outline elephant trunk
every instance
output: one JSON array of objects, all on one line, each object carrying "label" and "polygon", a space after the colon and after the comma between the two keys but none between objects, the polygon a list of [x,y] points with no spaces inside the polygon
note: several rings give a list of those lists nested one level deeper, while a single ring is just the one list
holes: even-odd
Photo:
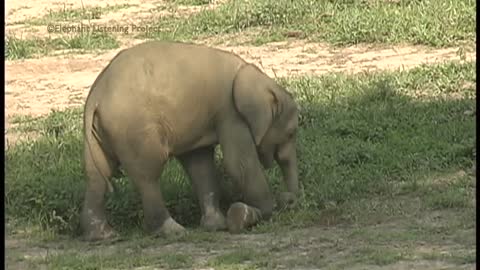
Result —
[{"label": "elephant trunk", "polygon": [[288,192],[292,193],[293,195],[297,195],[299,189],[298,180],[297,164],[296,155],[287,162],[282,163],[284,164],[280,164],[280,166]]},{"label": "elephant trunk", "polygon": [[297,156],[295,144],[295,140],[294,138],[285,144],[280,147],[279,148],[276,155],[276,160],[279,165],[281,169],[285,184],[288,192],[295,196],[297,195],[299,189],[297,160]]}]

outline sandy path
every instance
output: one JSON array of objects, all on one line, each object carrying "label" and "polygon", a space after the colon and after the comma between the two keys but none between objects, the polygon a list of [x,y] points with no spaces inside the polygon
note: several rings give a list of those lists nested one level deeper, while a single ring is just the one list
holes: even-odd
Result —
[{"label": "sandy path", "polygon": [[[13,29],[22,27],[21,23],[26,20],[43,16],[47,14],[51,11],[87,8],[90,7],[102,7],[122,5],[127,5],[129,7],[113,13],[108,13],[108,18],[97,20],[93,22],[104,22],[115,21],[124,23],[136,21],[137,19],[170,14],[168,10],[155,9],[159,7],[165,7],[169,5],[169,1],[161,0],[154,1],[144,0],[135,0],[131,1],[127,0],[96,1],[92,0],[29,0],[21,1],[7,0],[5,6],[6,6],[5,13],[6,19],[9,25],[6,29]],[[226,0],[213,0],[208,5],[194,6],[179,6],[175,9],[176,15],[184,15],[199,11],[202,9],[209,9],[214,8]]]},{"label": "sandy path", "polygon": [[[396,69],[407,69],[425,63],[435,63],[460,59],[457,48],[434,50],[418,46],[375,47],[359,46],[344,48],[336,48],[323,44],[306,43],[301,41],[290,41],[269,44],[261,47],[247,46],[225,46],[219,48],[237,53],[245,59],[258,65],[270,76],[317,75],[334,71],[351,73],[365,71]],[[121,36],[122,48],[100,54],[66,55],[43,57],[39,59],[31,59],[11,61],[6,61],[6,115],[7,125],[13,115],[29,115],[36,116],[48,114],[52,109],[63,109],[69,107],[82,105],[91,85],[100,71],[119,50],[141,41],[129,36]],[[137,0],[133,1],[119,0],[104,2],[89,0],[35,0],[18,1],[8,0],[6,4],[7,24],[7,31],[22,37],[32,34],[38,36],[47,35],[45,26],[32,26],[21,22],[48,14],[50,10],[74,9],[97,6],[101,7],[128,4],[129,6],[103,14],[95,23],[130,23],[135,20],[140,20],[148,16],[152,17],[159,16],[168,11],[157,7],[169,5],[167,1],[157,1]],[[206,8],[213,8],[226,0],[217,0],[206,6],[181,6],[172,11],[180,16]],[[466,60],[476,59],[476,52],[466,52]]]},{"label": "sandy path", "polygon": [[[295,41],[274,43],[261,47],[241,46],[220,48],[237,53],[248,61],[256,63],[270,76],[317,75],[334,71],[340,71],[350,73],[365,71],[396,69],[407,69],[425,63],[435,63],[460,59],[455,48],[447,49],[432,50],[422,47],[395,47],[379,49],[374,49],[363,46],[337,49],[321,44],[314,44]],[[98,55],[93,54],[60,56],[6,62],[6,114],[8,119],[14,115],[43,115],[48,113],[53,109],[62,109],[73,106],[81,106],[88,93],[89,88],[100,71],[120,49]],[[477,53],[467,53],[467,60],[475,59]]]},{"label": "sandy path", "polygon": [[[424,63],[435,63],[460,59],[457,48],[451,48],[434,50],[419,46],[372,47],[360,46],[345,48],[335,48],[324,44],[306,43],[302,41],[275,42],[261,47],[249,46],[232,46],[224,45],[216,47],[237,53],[248,61],[256,64],[271,76],[318,75],[333,71],[351,73],[366,71],[400,69],[408,69]],[[65,55],[43,57],[36,59],[6,61],[6,123],[7,129],[13,115],[27,115],[38,116],[47,114],[53,109],[64,109],[69,107],[82,105],[91,85],[100,71],[118,51],[142,41],[127,35],[119,37],[121,41],[121,48],[105,52],[101,54]],[[133,1],[119,0],[108,1],[108,3],[89,0],[28,0],[23,2],[8,0],[6,4],[7,24],[7,32],[24,38],[30,35],[43,37],[47,35],[46,26],[36,26],[22,23],[26,20],[48,14],[50,10],[60,10],[86,7],[127,4],[130,6],[105,13],[93,23],[129,23],[146,18],[164,15],[173,10],[157,8],[168,5],[166,1],[157,1],[137,0]],[[217,0],[206,6],[181,6],[175,9],[173,15],[181,16],[207,8],[213,8],[226,0]],[[476,59],[476,51],[465,53],[466,60]],[[228,37],[223,45],[236,38]],[[210,40],[204,42],[210,45]]]}]

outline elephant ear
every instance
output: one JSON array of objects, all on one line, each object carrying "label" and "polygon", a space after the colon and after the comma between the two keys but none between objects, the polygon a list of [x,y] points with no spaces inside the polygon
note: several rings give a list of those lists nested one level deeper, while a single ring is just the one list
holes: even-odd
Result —
[{"label": "elephant ear", "polygon": [[236,107],[236,109],[248,124],[254,139],[256,145],[258,146],[270,127],[277,112],[278,104],[278,100],[272,88],[273,84],[273,80],[263,73],[255,66],[251,64],[245,64],[238,72],[233,83],[233,101]]}]

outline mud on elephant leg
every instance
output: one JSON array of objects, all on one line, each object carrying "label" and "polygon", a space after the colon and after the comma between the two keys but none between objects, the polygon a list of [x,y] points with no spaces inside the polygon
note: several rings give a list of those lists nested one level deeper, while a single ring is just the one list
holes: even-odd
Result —
[{"label": "mud on elephant leg", "polygon": [[152,233],[166,235],[164,236],[179,234],[183,233],[185,229],[172,218],[166,206],[157,181],[156,181],[161,174],[163,164],[160,163],[157,167],[155,171],[148,170],[152,168],[146,168],[142,166],[126,166],[126,171],[128,175],[134,182],[141,196],[144,213],[144,227],[147,232]]},{"label": "mud on elephant leg", "polygon": [[[253,191],[245,187],[242,192],[244,194],[243,198],[243,202],[236,202],[231,205],[227,213],[227,224],[228,228],[231,233],[238,233],[258,223],[262,220],[269,219],[273,213],[274,203],[267,186],[267,189],[259,188],[257,185],[257,190]],[[259,182],[258,177],[255,182]],[[245,185],[249,185],[248,181]]]},{"label": "mud on elephant leg", "polygon": [[144,142],[131,141],[131,147],[135,147],[138,154],[134,157],[126,155],[120,155],[125,158],[121,162],[128,176],[134,183],[140,194],[144,213],[144,227],[147,232],[166,236],[184,234],[185,228],[176,222],[171,216],[166,206],[157,180],[161,176],[164,165],[167,161],[167,157],[165,149],[162,145],[154,142],[154,139],[145,139],[146,137],[138,136],[139,140],[150,141],[148,145],[145,145]]},{"label": "mud on elephant leg", "polygon": [[[105,240],[114,237],[118,235],[108,223],[105,214],[105,194],[107,190],[108,182],[112,175],[118,164],[111,159],[107,157],[105,153],[101,150],[97,142],[93,142],[91,147],[86,147],[85,152],[85,170],[88,180],[82,210],[80,216],[80,225],[83,232],[83,238],[87,241],[92,241]],[[95,151],[96,158],[98,159],[99,163],[95,166],[91,151]]]},{"label": "mud on elephant leg", "polygon": [[214,162],[214,146],[210,146],[191,151],[180,156],[178,158],[191,180],[199,202],[202,215],[200,225],[207,230],[212,231],[222,230],[226,229],[226,224],[225,217],[221,211],[219,205],[220,195],[220,191],[218,183],[217,174]]},{"label": "mud on elephant leg", "polygon": [[263,168],[259,160],[257,152],[249,130],[243,123],[237,122],[231,119],[232,125],[225,129],[220,136],[220,143],[222,147],[224,158],[224,164],[227,171],[241,189],[242,202],[233,203],[227,213],[227,224],[228,228],[231,233],[237,233],[247,228],[256,224],[263,219],[268,219],[272,214],[274,206],[274,200],[269,188]]},{"label": "mud on elephant leg", "polygon": [[109,239],[117,236],[118,235],[109,224],[106,219],[104,202],[105,202],[104,196],[107,186],[104,179],[100,176],[95,176],[91,173],[87,188],[85,198],[80,216],[80,222],[83,233],[83,239],[87,241],[96,241]]}]

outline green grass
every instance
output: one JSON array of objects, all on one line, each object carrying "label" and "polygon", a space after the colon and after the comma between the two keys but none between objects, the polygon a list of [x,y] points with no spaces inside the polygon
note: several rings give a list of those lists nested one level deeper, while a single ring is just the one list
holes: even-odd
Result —
[{"label": "green grass", "polygon": [[[291,89],[302,107],[299,132],[298,149],[301,192],[299,203],[293,210],[285,210],[255,229],[259,232],[269,230],[280,224],[290,227],[312,224],[325,217],[346,216],[346,220],[355,221],[362,217],[348,215],[350,211],[341,205],[368,200],[410,194],[419,198],[431,209],[471,209],[472,182],[462,177],[453,177],[449,182],[435,181],[437,175],[470,169],[473,162],[472,150],[475,139],[475,116],[464,114],[467,110],[475,111],[475,89],[463,86],[476,82],[475,63],[422,66],[411,70],[354,75],[330,74],[319,77],[305,77],[282,79],[280,83]],[[81,158],[82,153],[81,109],[53,112],[47,118],[33,119],[17,118],[17,132],[33,132],[41,135],[37,140],[20,143],[6,151],[6,215],[8,220],[32,223],[54,231],[69,234],[77,234],[78,214],[82,200],[85,184]],[[161,184],[168,207],[179,222],[190,227],[198,227],[199,209],[189,183],[177,162],[172,160],[164,173]],[[140,228],[142,217],[140,198],[126,176],[120,175],[114,181],[116,192],[107,196],[109,219],[117,229],[127,233]],[[268,172],[272,189],[277,192],[283,189],[279,170],[275,168]],[[402,209],[384,207],[377,210],[386,215],[391,212],[402,214]],[[415,98],[419,91],[430,98]],[[453,94],[456,98],[439,98],[444,94]],[[226,192],[224,203],[227,207],[230,194]],[[362,211],[359,205],[356,213],[360,216]],[[230,181],[227,177],[224,182],[227,188]]]},{"label": "green grass", "polygon": [[468,251],[469,252],[461,251],[455,251],[457,252],[447,253],[434,252],[428,253],[424,253],[421,257],[426,260],[438,261],[439,260],[448,261],[457,264],[461,265],[464,264],[471,264],[476,263],[476,255],[474,252]]},{"label": "green grass", "polygon": [[[188,41],[228,34],[238,34],[239,42],[248,42],[258,45],[269,42],[283,40],[289,37],[319,41],[324,41],[337,45],[348,45],[362,43],[395,44],[403,43],[427,45],[437,47],[471,44],[476,40],[476,2],[472,0],[444,0],[414,1],[410,0],[392,1],[370,0],[317,1],[305,0],[293,1],[287,0],[266,0],[254,1],[240,0],[227,2],[212,10],[203,10],[188,17],[166,16],[142,26],[158,27],[160,31],[137,32],[131,37]],[[47,54],[55,50],[68,49],[109,49],[118,47],[116,39],[109,33],[95,32],[97,33],[85,33],[61,38],[25,39],[10,36],[6,38],[6,60],[29,58],[36,54]],[[29,20],[24,23],[34,25],[44,25],[59,22],[71,22],[90,19],[98,19],[106,13],[131,6],[129,5],[111,5],[113,6],[78,9],[67,9],[51,11],[43,17]],[[180,0],[171,2],[171,5],[202,5],[210,2],[206,0]]]},{"label": "green grass", "polygon": [[250,270],[256,269],[264,262],[261,260],[266,258],[268,254],[264,252],[259,251],[253,248],[242,247],[229,252],[222,254],[210,259],[207,263],[207,265],[216,269],[246,270]]},{"label": "green grass", "polygon": [[169,2],[173,4],[179,5],[194,6],[204,5],[208,4],[212,2],[212,0],[169,0],[166,2]]},{"label": "green grass", "polygon": [[473,42],[476,38],[475,24],[476,16],[476,2],[472,0],[455,0],[415,1],[409,0],[391,1],[371,0],[316,1],[304,0],[295,1],[285,0],[267,0],[253,1],[242,0],[238,1],[229,1],[214,10],[205,10],[186,18],[179,18],[167,17],[153,23],[161,27],[163,31],[148,34],[150,38],[188,40],[209,36],[248,31],[260,32],[255,35],[253,42],[257,44],[285,39],[289,35],[316,41],[326,41],[338,45],[345,45],[361,43],[407,43],[428,45],[438,47],[449,46],[466,41]]},{"label": "green grass", "polygon": [[81,33],[54,38],[34,38],[22,39],[15,36],[6,36],[5,58],[8,60],[31,58],[40,55],[47,55],[58,50],[77,50],[82,52],[89,51],[112,49],[119,47],[119,43],[115,37],[110,34],[102,32],[79,32]]},{"label": "green grass", "polygon": [[376,265],[388,265],[398,261],[406,256],[405,254],[391,247],[375,248],[365,247],[367,248],[361,248],[357,250],[354,254],[354,261],[359,262]]},{"label": "green grass", "polygon": [[[414,260],[423,257],[431,256],[430,260],[441,260],[459,264],[466,263],[472,263],[467,260],[472,256],[465,247],[470,247],[474,249],[475,245],[472,234],[475,228],[475,221],[471,219],[474,216],[473,211],[466,211],[458,215],[449,214],[452,218],[447,215],[448,211],[444,210],[445,214],[437,215],[442,217],[435,220],[426,221],[425,215],[437,216],[432,210],[428,211],[416,210],[405,206],[404,209],[410,211],[410,215],[422,215],[419,223],[410,218],[405,218],[409,213],[403,214],[404,218],[391,223],[387,226],[378,227],[372,226],[360,226],[349,231],[347,238],[353,243],[357,243],[358,249],[354,249],[355,256],[354,260],[358,262],[378,264],[376,265],[389,264],[401,260]],[[442,251],[434,248],[428,248],[440,245],[445,249],[456,253],[441,257]],[[467,228],[470,233],[463,235],[459,232]],[[446,245],[456,246],[458,248],[447,248]],[[428,243],[424,249],[420,243]],[[392,247],[392,243],[398,243],[398,245]],[[464,256],[464,261],[458,260]],[[462,247],[461,251],[458,247]]]},{"label": "green grass", "polygon": [[113,254],[90,254],[85,250],[83,254],[75,252],[48,256],[43,260],[39,259],[28,262],[34,266],[38,266],[38,264],[44,264],[50,269],[77,269],[81,270],[94,269],[102,269],[106,268],[111,269],[131,269],[136,267],[140,267],[144,265],[149,265],[157,267],[165,267],[168,269],[183,269],[191,267],[193,260],[190,256],[182,254],[173,253],[153,254],[146,254],[140,250],[129,249]]},{"label": "green grass", "polygon": [[454,181],[440,185],[432,185],[424,186],[420,194],[424,196],[426,201],[432,209],[457,208],[458,209],[467,208],[474,205],[471,199],[474,196],[472,186],[472,179],[466,175],[461,177],[453,177]]},{"label": "green grass", "polygon": [[123,4],[121,5],[108,5],[104,7],[97,7],[73,8],[69,8],[65,7],[60,10],[52,10],[50,9],[48,13],[42,17],[38,18],[32,18],[18,23],[30,25],[45,25],[57,22],[70,22],[86,20],[93,20],[102,18],[106,13],[117,11],[121,9],[127,8],[133,6],[129,4]]}]

